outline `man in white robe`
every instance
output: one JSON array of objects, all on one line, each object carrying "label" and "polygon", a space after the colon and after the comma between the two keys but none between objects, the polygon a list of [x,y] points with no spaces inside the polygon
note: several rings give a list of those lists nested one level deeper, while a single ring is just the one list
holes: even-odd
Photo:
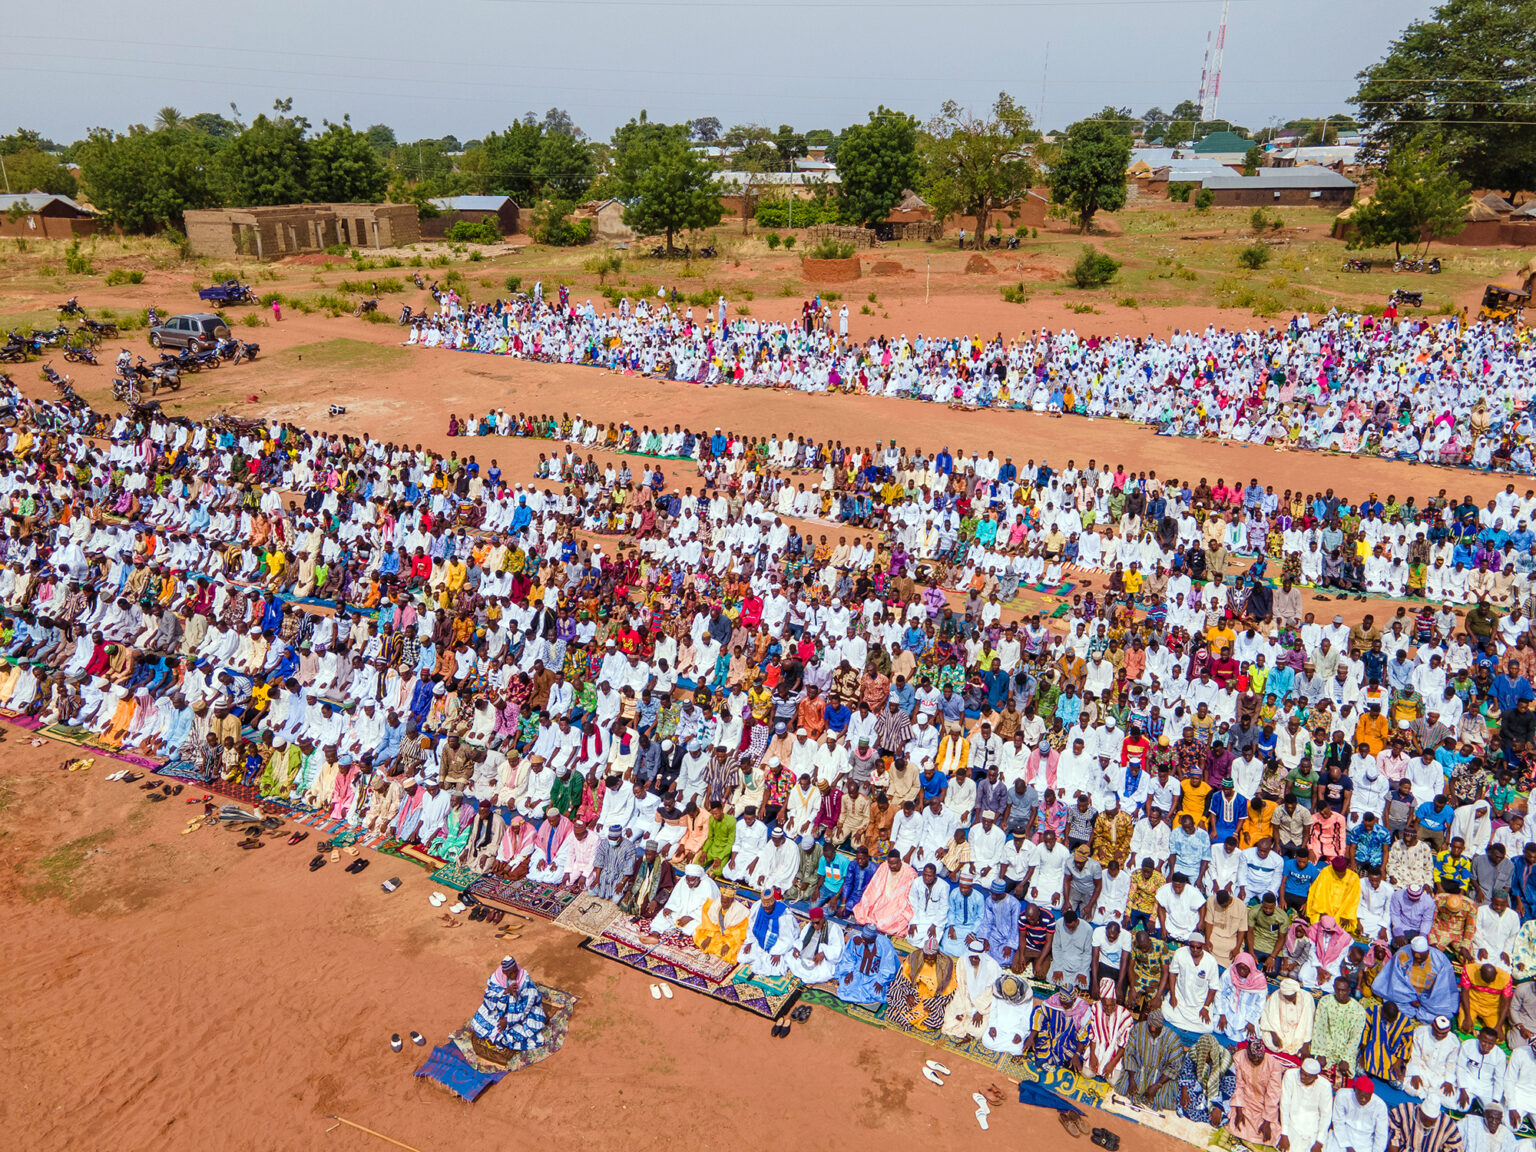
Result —
[{"label": "man in white robe", "polygon": [[1321,1066],[1316,1059],[1308,1057],[1299,1067],[1287,1070],[1283,1075],[1280,1105],[1280,1128],[1282,1141],[1286,1142],[1285,1152],[1322,1152],[1331,1123],[1334,1093],[1329,1083],[1320,1076]]},{"label": "man in white robe", "polygon": [[788,970],[805,984],[815,984],[831,979],[846,945],[846,939],[843,927],[834,921],[828,920],[822,907],[814,907],[809,911],[809,923],[796,933],[795,940],[787,958]]},{"label": "man in white robe", "polygon": [[763,891],[762,896],[749,912],[746,936],[737,955],[744,971],[753,971],[762,976],[778,976],[788,973],[791,953],[799,938],[793,912],[787,904],[780,902],[777,890],[770,888]]},{"label": "man in white robe", "polygon": [[704,906],[707,901],[719,899],[719,887],[706,873],[703,867],[697,864],[690,864],[685,867],[683,882],[676,885],[664,906],[651,921],[651,937],[656,940],[666,933],[675,930],[691,936],[700,923]]}]

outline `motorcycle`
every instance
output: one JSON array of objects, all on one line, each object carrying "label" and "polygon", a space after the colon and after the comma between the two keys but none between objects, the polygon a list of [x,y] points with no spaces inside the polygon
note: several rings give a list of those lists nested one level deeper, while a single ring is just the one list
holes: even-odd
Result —
[{"label": "motorcycle", "polygon": [[51,362],[45,362],[40,371],[40,377],[61,390],[71,385],[71,381],[69,377],[61,375],[58,371],[53,368]]},{"label": "motorcycle", "polygon": [[376,311],[378,306],[379,300],[375,298],[373,299],[366,299],[359,302],[354,309],[354,316],[359,317],[367,313],[371,313]]},{"label": "motorcycle", "polygon": [[71,333],[62,325],[61,325],[53,329],[49,330],[32,329],[29,338],[40,343],[40,347],[52,347],[62,345]]},{"label": "motorcycle", "polygon": [[700,248],[699,255],[704,258],[712,258],[718,255],[716,247],[711,245]]},{"label": "motorcycle", "polygon": [[1372,261],[1355,258],[1351,258],[1342,265],[1341,271],[1367,273],[1371,271],[1372,265]]},{"label": "motorcycle", "polygon": [[57,307],[57,311],[63,316],[77,316],[84,317],[86,314],[85,310],[80,305],[76,297],[70,297],[65,303]]},{"label": "motorcycle", "polygon": [[134,363],[134,355],[128,348],[122,348],[115,362],[115,369],[118,374],[125,375],[131,371]]},{"label": "motorcycle", "polygon": [[1422,306],[1424,294],[1420,291],[1413,291],[1398,289],[1392,293],[1388,303],[1397,304],[1404,304],[1416,307]]},{"label": "motorcycle", "polygon": [[1425,266],[1422,260],[1415,258],[1398,258],[1393,265],[1394,272],[1420,272],[1424,270]]},{"label": "motorcycle", "polygon": [[1425,272],[1431,275],[1438,275],[1442,270],[1441,262],[1438,258],[1434,258],[1425,265]]},{"label": "motorcycle", "polygon": [[259,352],[259,345],[252,342],[238,341],[238,346],[232,358],[232,364],[238,364],[245,360],[254,360]]},{"label": "motorcycle", "polygon": [[103,338],[116,338],[119,334],[118,326],[112,321],[98,321],[86,318],[82,320],[82,327],[77,331],[77,335],[83,332],[88,334],[93,344]]},{"label": "motorcycle", "polygon": [[67,345],[62,352],[66,361],[80,363],[85,363],[94,366],[98,364],[97,357],[90,347],[83,345]]},{"label": "motorcycle", "polygon": [[23,363],[27,358],[27,346],[12,334],[12,339],[0,348],[0,362],[7,363]]},{"label": "motorcycle", "polygon": [[191,362],[196,369],[207,368],[218,368],[221,364],[221,359],[216,349],[211,349],[207,351],[193,356]]}]

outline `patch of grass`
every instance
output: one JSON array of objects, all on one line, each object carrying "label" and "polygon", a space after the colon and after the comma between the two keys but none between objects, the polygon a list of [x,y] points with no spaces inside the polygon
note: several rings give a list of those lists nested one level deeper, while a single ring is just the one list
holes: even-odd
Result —
[{"label": "patch of grass", "polygon": [[1139,307],[1139,303],[1136,297],[1132,296],[1123,296],[1116,300],[1117,306],[1126,308],[1135,309]]},{"label": "patch of grass", "polygon": [[246,313],[239,322],[244,326],[249,328],[266,327],[268,322],[258,314],[254,313]]},{"label": "patch of grass", "polygon": [[1028,295],[1022,282],[1015,285],[1003,285],[1000,290],[1002,299],[1006,302],[1016,304],[1022,304],[1028,301]]},{"label": "patch of grass", "polygon": [[22,887],[28,901],[37,902],[48,899],[67,899],[73,892],[77,874],[93,851],[109,841],[116,835],[116,829],[108,828],[67,842],[41,858],[30,870],[37,877],[35,881]]},{"label": "patch of grass", "polygon": [[791,283],[786,283],[780,288],[779,295],[782,297],[792,297],[798,294],[795,286]]},{"label": "patch of grass", "polygon": [[406,349],[391,345],[379,345],[346,337],[294,346],[274,354],[270,359],[288,367],[321,368],[345,368],[351,370],[390,370],[401,366],[410,356]]},{"label": "patch of grass", "polygon": [[106,286],[116,286],[122,284],[141,284],[145,277],[145,271],[137,269],[114,269],[107,274],[105,280]]}]

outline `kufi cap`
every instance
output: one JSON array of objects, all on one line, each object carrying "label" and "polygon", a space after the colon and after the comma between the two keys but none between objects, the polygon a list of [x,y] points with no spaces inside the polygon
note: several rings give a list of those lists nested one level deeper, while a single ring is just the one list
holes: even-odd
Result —
[{"label": "kufi cap", "polygon": [[1303,1072],[1312,1075],[1318,1075],[1321,1071],[1321,1065],[1316,1059],[1309,1057],[1302,1063],[1301,1068]]},{"label": "kufi cap", "polygon": [[1430,944],[1428,939],[1422,935],[1417,935],[1411,942],[1412,951],[1418,954],[1427,954],[1430,949]]},{"label": "kufi cap", "polygon": [[685,875],[689,877],[702,878],[705,873],[703,867],[697,864],[688,864],[685,869]]}]

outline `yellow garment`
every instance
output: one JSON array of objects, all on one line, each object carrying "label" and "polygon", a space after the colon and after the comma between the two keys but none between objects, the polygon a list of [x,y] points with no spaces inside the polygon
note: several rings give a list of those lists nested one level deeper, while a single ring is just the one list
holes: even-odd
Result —
[{"label": "yellow garment", "polygon": [[1331,865],[1321,872],[1309,890],[1306,906],[1306,914],[1311,923],[1316,924],[1323,915],[1332,915],[1339,926],[1352,933],[1358,929],[1358,910],[1360,898],[1360,879],[1358,873],[1347,869],[1341,877]]},{"label": "yellow garment", "polygon": [[746,937],[749,915],[747,906],[740,900],[733,901],[729,909],[725,910],[723,924],[720,900],[707,900],[701,912],[701,921],[694,934],[695,945],[702,951],[734,962]]}]

